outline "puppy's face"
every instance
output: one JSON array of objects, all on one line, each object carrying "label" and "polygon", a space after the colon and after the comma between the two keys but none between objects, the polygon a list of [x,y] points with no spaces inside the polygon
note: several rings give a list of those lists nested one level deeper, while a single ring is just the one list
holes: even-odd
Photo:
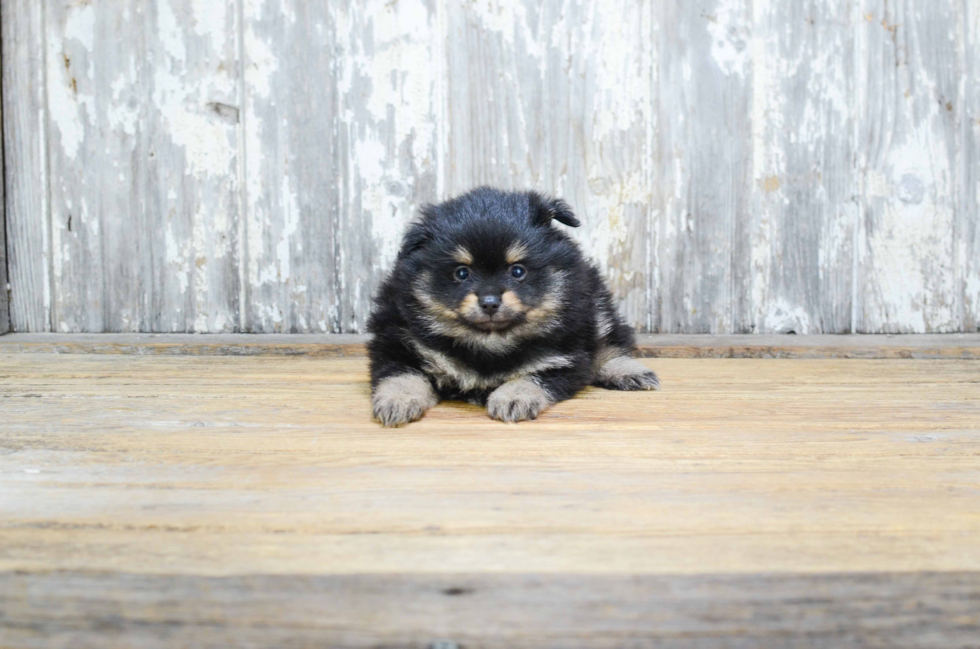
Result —
[{"label": "puppy's face", "polygon": [[[504,200],[472,204],[440,206],[442,218],[432,218],[427,224],[428,237],[419,253],[421,262],[412,283],[413,292],[424,310],[429,327],[438,333],[479,344],[482,339],[525,338],[541,333],[556,321],[566,292],[564,267],[570,254],[579,254],[571,243],[552,229],[550,222],[555,217],[553,207],[535,202],[536,197],[504,195]],[[566,218],[578,225],[569,212]]]},{"label": "puppy's face", "polygon": [[421,291],[427,295],[426,305],[446,324],[460,324],[479,332],[497,332],[504,331],[540,318],[545,313],[538,313],[549,297],[556,298],[555,274],[545,259],[532,255],[526,242],[513,237],[509,242],[497,241],[490,245],[475,246],[471,243],[461,242],[451,249],[441,251],[438,263],[433,263],[423,276]]}]

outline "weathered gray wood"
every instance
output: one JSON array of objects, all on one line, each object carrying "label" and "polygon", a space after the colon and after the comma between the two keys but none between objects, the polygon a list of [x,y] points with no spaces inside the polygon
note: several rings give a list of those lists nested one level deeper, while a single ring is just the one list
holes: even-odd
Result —
[{"label": "weathered gray wood", "polygon": [[913,0],[863,0],[857,36],[862,59],[858,68],[859,164],[862,177],[862,214],[858,239],[856,331],[863,332],[940,332],[960,329],[960,293],[954,285],[956,264],[955,224],[960,132],[955,123],[963,70],[956,51],[957,2],[946,0],[920,2]]},{"label": "weathered gray wood", "polygon": [[[135,63],[145,89],[140,150],[145,170],[135,179],[143,184],[143,222],[138,225],[142,272],[137,277],[143,289],[142,331],[230,332],[239,328],[239,237],[241,216],[239,167],[241,152],[239,121],[241,88],[239,60],[240,36],[237,0],[213,0],[205,3],[182,0],[162,0],[152,4],[138,0],[135,7],[142,10],[141,33],[146,64]],[[107,4],[103,10],[113,16],[119,9]],[[133,250],[131,243],[118,253]]]},{"label": "weathered gray wood", "polygon": [[[2,204],[0,206],[0,335],[8,332],[10,327],[9,300],[7,273],[6,242],[6,236],[5,221]],[[2,201],[2,191],[0,191],[0,201]]]},{"label": "weathered gray wood", "polygon": [[51,249],[50,303],[53,331],[139,331],[141,259],[140,235],[142,218],[140,189],[145,175],[143,151],[139,148],[141,117],[147,108],[136,64],[143,68],[142,39],[118,38],[119,33],[138,33],[143,30],[136,2],[115,6],[49,2],[45,4],[46,74],[49,184]]},{"label": "weathered gray wood", "polygon": [[336,116],[337,94],[334,67],[339,57],[335,39],[334,14],[328,3],[286,2],[282,7],[260,2],[245,2],[243,20],[244,105],[242,114],[245,149],[246,228],[242,235],[243,293],[242,330],[259,332],[332,331],[339,329],[338,305],[340,299],[335,260],[341,243],[337,236],[338,149]]},{"label": "weathered gray wood", "polygon": [[[0,335],[9,331],[10,323],[7,264],[7,256],[5,214],[4,191],[0,182]],[[2,163],[2,150],[0,150],[0,179],[4,178]],[[2,124],[3,108],[0,104],[0,124]],[[0,70],[2,70],[3,53],[0,51]],[[2,32],[2,13],[0,13],[0,32]],[[2,132],[0,132],[0,147],[2,147]]]},{"label": "weathered gray wood", "polygon": [[957,207],[957,288],[963,291],[962,299],[961,330],[969,332],[980,330],[980,0],[968,0],[959,6],[962,12],[958,17],[958,33],[962,34],[964,89],[957,111],[962,145],[960,163],[960,195]]},{"label": "weathered gray wood", "polygon": [[644,329],[649,326],[652,254],[648,233],[651,213],[658,200],[659,155],[654,134],[653,98],[658,56],[659,28],[651,2],[527,2],[509,4],[449,2],[447,49],[449,147],[446,160],[447,194],[456,194],[479,184],[536,189],[566,198],[580,216],[584,226],[573,234],[602,269],[628,321]]},{"label": "weathered gray wood", "polygon": [[245,22],[247,175],[249,218],[247,249],[248,330],[262,332],[363,331],[373,292],[394,259],[404,227],[422,203],[436,200],[436,137],[438,32],[435,5],[430,2],[312,4],[296,1],[279,8],[246,2]]},{"label": "weathered gray wood", "polygon": [[[237,112],[236,19],[233,2],[204,5],[164,1],[151,5],[135,0],[123,6],[53,2],[46,3],[47,77],[52,252],[51,301],[53,330],[64,331],[231,331],[237,326],[238,282],[235,243],[238,209],[236,148]],[[139,38],[120,38],[118,34],[140,34]]]},{"label": "weathered gray wood", "polygon": [[635,646],[682,647],[974,647],[980,630],[975,601],[980,597],[980,575],[972,572],[785,575],[612,576],[447,574],[443,575],[261,575],[210,577],[169,575],[0,572],[0,634],[14,647],[132,647],[319,646],[342,647],[576,647],[589,648]]},{"label": "weathered gray wood", "polygon": [[755,5],[755,29],[751,46],[753,64],[752,132],[753,136],[753,207],[748,216],[751,229],[751,331],[796,334],[850,331],[853,291],[853,238],[858,209],[854,176],[855,138],[851,98],[854,94],[854,44],[851,0],[808,0],[801,2],[763,2]]},{"label": "weathered gray wood", "polygon": [[664,191],[663,210],[657,222],[658,308],[654,315],[654,330],[662,332],[712,333],[749,331],[751,327],[748,222],[752,192],[751,105],[752,82],[751,37],[751,6],[739,0],[698,0],[691,2],[662,2],[664,34],[660,49],[659,124],[664,173],[661,180]]},{"label": "weathered gray wood", "polygon": [[44,32],[42,3],[29,0],[4,0],[0,5],[2,28],[3,141],[5,164],[5,208],[9,277],[11,288],[10,320],[14,331],[50,331],[49,307],[50,303],[48,213],[45,101],[44,96]]},{"label": "weathered gray wood", "polygon": [[363,332],[373,291],[393,260],[403,228],[420,206],[484,183],[541,190],[568,198],[585,223],[575,235],[605,273],[627,319],[642,330],[664,332],[905,332],[976,331],[980,320],[980,93],[978,0],[809,0],[793,3],[737,0],[477,3],[443,0],[318,3],[241,1],[131,0],[114,4],[12,0],[4,3],[4,118],[11,323],[19,331]]},{"label": "weathered gray wood", "polygon": [[446,128],[443,101],[443,29],[436,0],[387,2],[339,1],[336,27],[339,46],[335,68],[339,86],[339,109],[337,117],[337,141],[340,147],[339,237],[336,277],[343,296],[340,302],[338,331],[363,333],[375,289],[393,264],[405,227],[422,204],[439,200],[439,168],[445,164],[439,141],[440,128]]}]

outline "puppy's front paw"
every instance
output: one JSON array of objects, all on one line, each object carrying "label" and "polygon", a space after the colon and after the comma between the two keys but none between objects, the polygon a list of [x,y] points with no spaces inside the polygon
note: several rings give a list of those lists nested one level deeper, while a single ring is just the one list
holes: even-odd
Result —
[{"label": "puppy's front paw", "polygon": [[618,390],[659,390],[660,386],[659,379],[655,373],[637,360],[626,356],[619,356],[608,361],[599,369],[596,379],[596,385],[607,389]]},{"label": "puppy's front paw", "polygon": [[490,417],[505,422],[516,422],[535,418],[551,404],[551,398],[545,390],[529,379],[519,379],[505,383],[492,392],[487,399],[487,410]]},{"label": "puppy's front paw", "polygon": [[381,381],[375,388],[372,400],[374,417],[387,427],[399,426],[420,419],[427,410],[438,403],[438,397],[427,378],[419,374],[406,373],[389,377]]}]

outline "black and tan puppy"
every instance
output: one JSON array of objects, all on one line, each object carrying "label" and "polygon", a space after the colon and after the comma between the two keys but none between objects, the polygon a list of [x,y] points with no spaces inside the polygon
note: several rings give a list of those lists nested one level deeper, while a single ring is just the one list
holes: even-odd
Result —
[{"label": "black and tan puppy", "polygon": [[510,422],[535,418],[551,404],[568,399],[589,384],[617,390],[651,390],[660,387],[656,374],[634,359],[635,345],[633,330],[622,322],[596,267],[586,261],[575,242],[551,223],[555,221],[575,228],[580,223],[564,201],[546,199],[533,192],[507,192],[482,187],[459,197],[422,210],[422,219],[408,228],[392,274],[382,283],[368,327],[373,336],[369,346],[374,416],[388,427],[417,420],[441,399],[458,399],[486,405],[490,417]]}]

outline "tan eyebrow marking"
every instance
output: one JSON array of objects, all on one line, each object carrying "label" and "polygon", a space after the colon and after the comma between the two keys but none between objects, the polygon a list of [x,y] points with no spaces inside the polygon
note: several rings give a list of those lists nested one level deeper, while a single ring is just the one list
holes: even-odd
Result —
[{"label": "tan eyebrow marking", "polygon": [[472,265],[474,260],[472,255],[469,250],[462,246],[458,246],[454,251],[452,256],[453,260],[461,264],[468,265]]},{"label": "tan eyebrow marking", "polygon": [[512,244],[506,251],[506,262],[509,264],[513,264],[521,261],[528,251],[527,246],[523,243],[518,241]]}]

